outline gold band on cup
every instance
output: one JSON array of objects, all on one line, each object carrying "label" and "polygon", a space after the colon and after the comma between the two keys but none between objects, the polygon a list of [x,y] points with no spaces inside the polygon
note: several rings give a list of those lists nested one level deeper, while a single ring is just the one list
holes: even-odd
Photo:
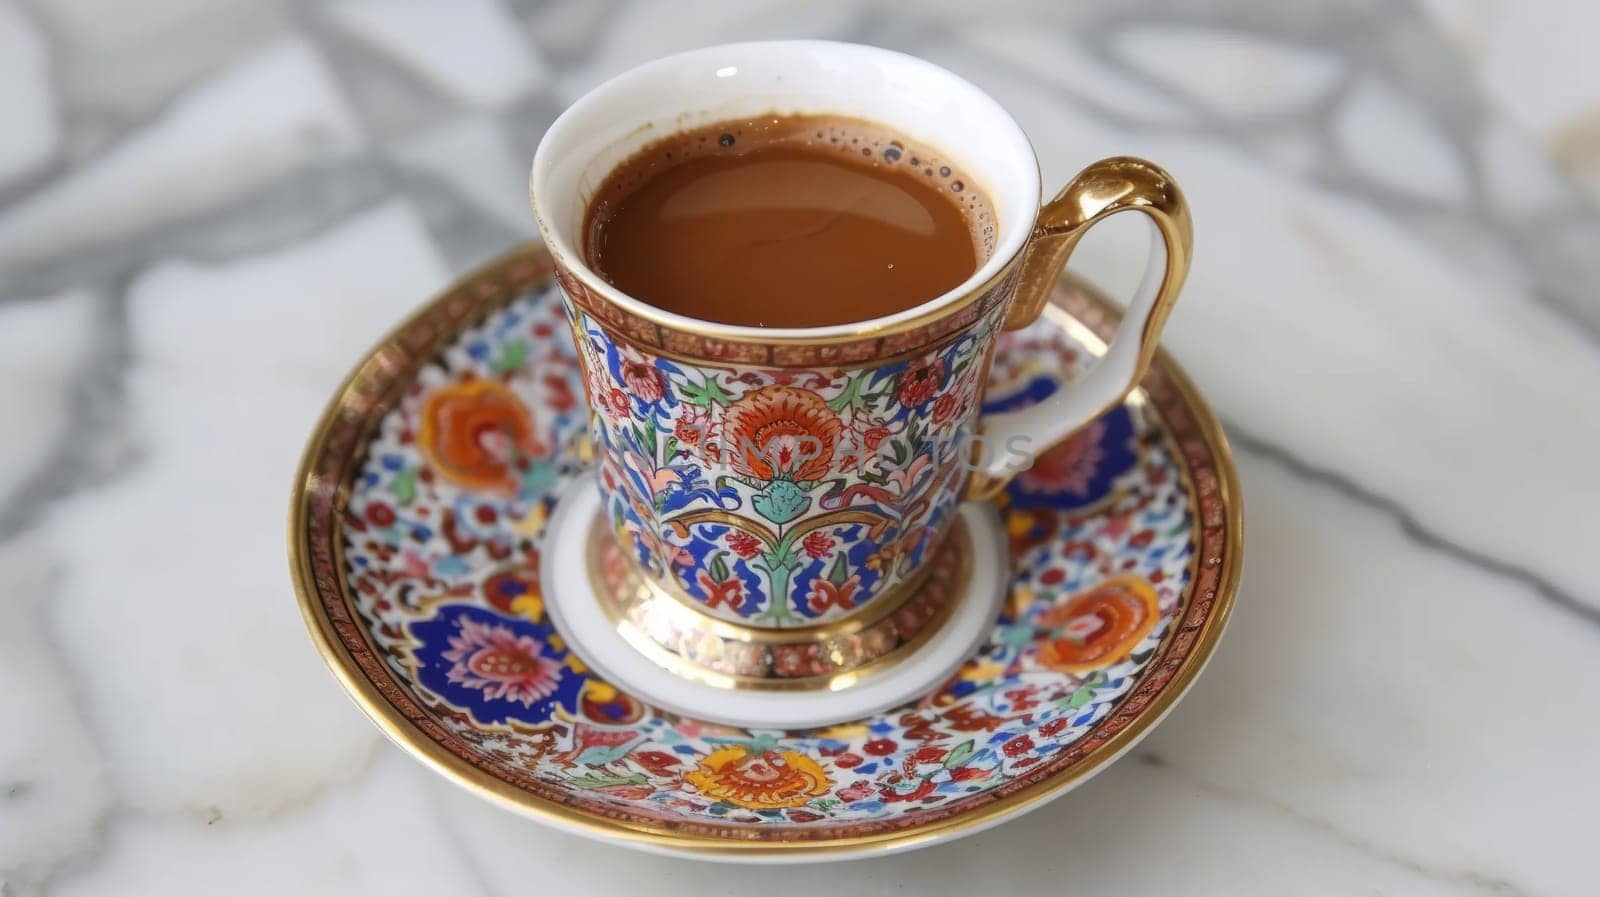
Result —
[{"label": "gold band on cup", "polygon": [[713,687],[759,690],[838,690],[903,658],[936,634],[945,624],[971,581],[973,543],[964,521],[960,517],[915,576],[874,600],[872,616],[860,615],[812,627],[779,630],[735,625],[697,610],[690,596],[674,594],[673,586],[648,575],[626,553],[603,519],[597,516],[589,541],[589,573],[598,602],[626,642],[669,672]]}]

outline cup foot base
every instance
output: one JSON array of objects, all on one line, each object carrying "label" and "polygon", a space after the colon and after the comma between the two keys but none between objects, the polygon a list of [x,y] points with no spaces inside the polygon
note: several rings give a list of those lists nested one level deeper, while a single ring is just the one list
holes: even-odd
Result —
[{"label": "cup foot base", "polygon": [[587,474],[569,484],[548,523],[541,585],[548,613],[574,653],[606,680],[664,710],[727,725],[762,728],[810,728],[848,721],[913,700],[935,689],[959,668],[992,627],[1009,584],[1008,552],[998,513],[988,504],[969,503],[961,508],[955,534],[964,544],[946,549],[962,562],[936,569],[925,588],[957,590],[941,601],[926,603],[938,613],[924,621],[926,631],[873,663],[847,673],[774,685],[713,673],[663,649],[618,612],[628,596],[600,592],[619,579],[600,575],[595,538],[610,539],[609,530],[595,525],[601,506],[593,477]]}]

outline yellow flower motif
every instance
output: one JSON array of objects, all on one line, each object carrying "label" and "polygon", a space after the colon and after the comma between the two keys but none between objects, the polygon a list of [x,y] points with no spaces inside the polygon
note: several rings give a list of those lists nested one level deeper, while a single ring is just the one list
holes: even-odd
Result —
[{"label": "yellow flower motif", "polygon": [[965,665],[958,671],[958,675],[964,680],[977,682],[992,681],[1004,673],[1004,666],[992,660],[972,661]]},{"label": "yellow flower motif", "polygon": [[840,741],[850,741],[860,738],[866,738],[869,733],[868,727],[863,723],[841,723],[827,728],[818,732],[817,737],[824,739]]},{"label": "yellow flower motif", "polygon": [[544,605],[541,594],[531,591],[512,600],[510,608],[515,613],[531,622],[538,623],[544,616]]},{"label": "yellow flower motif", "polygon": [[[547,642],[554,650],[566,652],[563,663],[571,671],[578,674],[586,674],[588,670],[587,666],[580,660],[574,652],[568,651],[562,638],[559,633],[553,633],[548,637]],[[601,685],[606,688],[611,688],[595,680],[591,680],[590,685]],[[615,697],[614,689],[612,694],[601,700],[609,700]]]},{"label": "yellow flower motif", "polygon": [[707,797],[750,809],[771,809],[803,806],[813,798],[825,795],[831,790],[831,783],[818,763],[804,754],[794,751],[767,751],[752,755],[745,746],[734,745],[721,748],[702,759],[698,768],[684,775],[685,782]]},{"label": "yellow flower motif", "polygon": [[535,537],[541,533],[549,515],[545,504],[541,502],[535,504],[531,510],[513,525],[514,530],[520,534]]}]

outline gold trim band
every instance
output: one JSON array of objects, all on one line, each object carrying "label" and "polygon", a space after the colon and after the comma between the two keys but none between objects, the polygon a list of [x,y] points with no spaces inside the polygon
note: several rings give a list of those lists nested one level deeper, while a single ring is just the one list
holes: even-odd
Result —
[{"label": "gold trim band", "polygon": [[1020,252],[992,276],[957,301],[893,326],[864,325],[860,331],[826,339],[767,337],[758,342],[722,337],[709,327],[703,332],[678,328],[658,320],[629,311],[594,294],[578,275],[557,265],[556,277],[568,302],[606,332],[609,338],[666,358],[707,367],[755,367],[772,369],[872,367],[924,354],[959,337],[967,329],[1009,303],[1022,266]]},{"label": "gold trim band", "polygon": [[768,630],[740,627],[706,615],[639,568],[625,553],[601,514],[591,524],[588,557],[590,581],[601,608],[626,641],[671,673],[715,687],[752,690],[838,690],[902,658],[942,629],[971,582],[973,541],[964,521],[960,517],[914,579],[898,586],[905,596],[880,595],[872,604],[894,598],[873,618],[853,618],[829,625],[789,630]]}]

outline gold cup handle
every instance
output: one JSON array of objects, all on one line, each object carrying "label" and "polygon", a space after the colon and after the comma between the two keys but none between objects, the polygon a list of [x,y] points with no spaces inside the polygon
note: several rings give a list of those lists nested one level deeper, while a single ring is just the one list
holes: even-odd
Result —
[{"label": "gold cup handle", "polygon": [[1026,469],[1033,458],[1122,401],[1143,376],[1157,350],[1159,335],[1187,274],[1192,248],[1192,225],[1188,207],[1175,181],[1166,171],[1147,161],[1131,157],[1112,157],[1091,164],[1070,181],[1056,197],[1042,207],[1023,258],[1019,281],[1004,322],[1005,329],[1017,329],[1032,323],[1047,305],[1052,288],[1077,244],[1095,223],[1129,209],[1144,213],[1151,225],[1151,250],[1146,273],[1105,353],[1085,376],[1036,405],[1018,411],[985,416],[980,423],[983,437],[966,497],[985,500],[997,494],[1013,476]]}]

